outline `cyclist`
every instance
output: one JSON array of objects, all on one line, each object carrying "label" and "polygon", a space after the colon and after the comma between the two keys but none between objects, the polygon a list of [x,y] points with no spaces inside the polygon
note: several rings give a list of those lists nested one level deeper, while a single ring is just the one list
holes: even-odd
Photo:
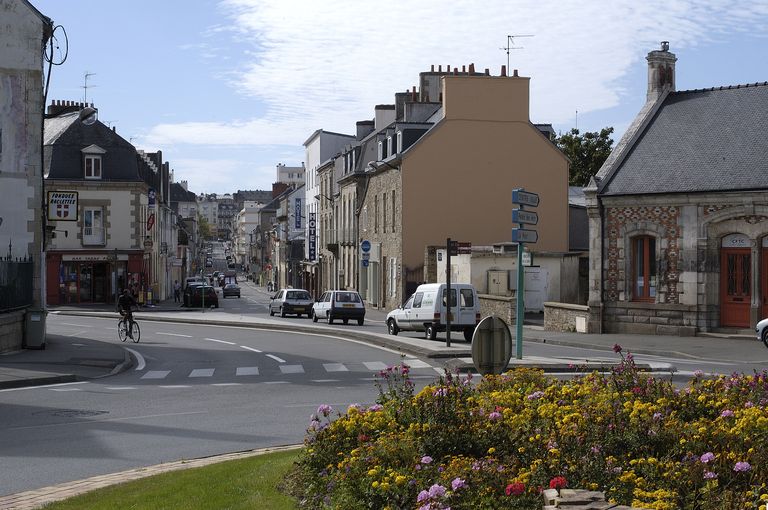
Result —
[{"label": "cyclist", "polygon": [[118,310],[120,315],[124,317],[127,323],[127,334],[129,338],[133,339],[133,321],[132,308],[138,305],[128,289],[126,287],[118,300]]}]

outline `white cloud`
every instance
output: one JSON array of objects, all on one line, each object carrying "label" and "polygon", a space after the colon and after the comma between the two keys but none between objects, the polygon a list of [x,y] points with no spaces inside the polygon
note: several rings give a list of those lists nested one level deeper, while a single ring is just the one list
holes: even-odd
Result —
[{"label": "white cloud", "polygon": [[317,128],[352,133],[355,121],[373,117],[373,105],[392,102],[396,91],[403,91],[418,83],[418,73],[429,69],[431,64],[458,67],[471,63],[496,75],[508,59],[503,49],[507,33],[535,35],[513,41],[524,49],[510,51],[510,64],[531,79],[531,118],[536,122],[562,123],[572,119],[576,108],[583,114],[613,107],[622,101],[621,79],[631,70],[642,65],[645,54],[662,40],[670,40],[673,51],[727,37],[729,33],[765,29],[768,8],[766,0],[735,5],[729,0],[671,0],[584,2],[532,2],[503,0],[438,2],[434,0],[373,2],[355,0],[222,0],[221,7],[231,18],[231,30],[218,32],[226,38],[237,32],[238,45],[250,40],[251,50],[243,58],[232,85],[240,93],[257,99],[265,105],[262,117],[237,121],[168,123],[155,126],[144,137],[148,144],[244,145],[299,145]]}]

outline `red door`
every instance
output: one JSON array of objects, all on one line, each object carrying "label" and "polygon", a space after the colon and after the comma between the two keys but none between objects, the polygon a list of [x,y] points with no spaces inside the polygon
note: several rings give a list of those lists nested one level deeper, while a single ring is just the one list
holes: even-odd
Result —
[{"label": "red door", "polygon": [[762,249],[762,259],[760,277],[762,302],[759,320],[766,318],[768,318],[768,246],[764,245]]},{"label": "red door", "polygon": [[720,287],[721,303],[721,326],[748,328],[750,324],[751,286],[751,250],[742,248],[724,248],[721,252],[721,283]]}]

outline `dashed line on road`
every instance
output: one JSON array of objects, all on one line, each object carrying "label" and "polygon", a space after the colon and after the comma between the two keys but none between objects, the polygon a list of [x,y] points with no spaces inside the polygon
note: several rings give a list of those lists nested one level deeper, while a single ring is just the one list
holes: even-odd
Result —
[{"label": "dashed line on road", "polygon": [[235,344],[237,343],[228,341],[210,338],[204,338],[204,340],[214,342],[230,345],[237,345]]},{"label": "dashed line on road", "polygon": [[278,362],[279,363],[286,363],[286,361],[276,356],[271,354],[267,354],[266,357],[268,357]]},{"label": "dashed line on road", "polygon": [[171,389],[189,388],[192,386],[188,385],[159,385],[158,388]]},{"label": "dashed line on road", "polygon": [[259,368],[257,367],[237,367],[236,372],[236,376],[255,376],[259,375]]},{"label": "dashed line on road", "polygon": [[149,371],[140,378],[142,379],[162,379],[166,377],[170,372],[171,371]]},{"label": "dashed line on road", "polygon": [[193,369],[190,373],[188,377],[192,378],[197,377],[212,377],[214,373],[215,369],[213,368],[208,368],[204,369]]},{"label": "dashed line on road", "polygon": [[188,338],[192,338],[192,336],[190,335],[173,333],[161,332],[157,332],[154,334],[160,335],[171,336]]},{"label": "dashed line on road", "polygon": [[239,383],[214,383],[210,385],[213,386],[240,386],[243,384]]},{"label": "dashed line on road", "polygon": [[262,353],[262,351],[251,347],[240,345],[241,348],[254,352],[258,353]]},{"label": "dashed line on road", "polygon": [[282,374],[301,374],[305,373],[304,369],[303,369],[302,365],[282,365],[279,367]]},{"label": "dashed line on road", "polygon": [[25,390],[34,389],[51,389],[64,386],[75,385],[88,384],[88,381],[78,381],[80,382],[60,383],[46,385],[32,386],[28,386],[17,388],[0,389],[0,392],[8,392]]},{"label": "dashed line on road", "polygon": [[116,386],[112,387],[105,387],[105,389],[110,390],[135,390],[136,388],[137,387],[127,386]]},{"label": "dashed line on road", "polygon": [[311,382],[319,383],[323,383],[340,382],[340,380],[332,379],[313,379],[315,380],[311,380]]}]

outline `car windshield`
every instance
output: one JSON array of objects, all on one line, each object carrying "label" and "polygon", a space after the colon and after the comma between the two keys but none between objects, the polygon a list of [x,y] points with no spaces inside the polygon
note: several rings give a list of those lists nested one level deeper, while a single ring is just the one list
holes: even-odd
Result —
[{"label": "car windshield", "polygon": [[311,300],[311,298],[308,292],[304,291],[288,291],[287,294],[286,299],[303,300]]},{"label": "car windshield", "polygon": [[359,295],[355,292],[339,292],[336,296],[336,301],[342,303],[358,303],[361,301]]}]

